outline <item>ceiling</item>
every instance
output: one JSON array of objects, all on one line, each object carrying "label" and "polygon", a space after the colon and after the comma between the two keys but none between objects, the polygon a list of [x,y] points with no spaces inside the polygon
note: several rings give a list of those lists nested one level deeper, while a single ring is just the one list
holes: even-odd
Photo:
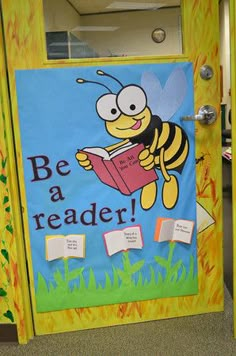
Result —
[{"label": "ceiling", "polygon": [[[79,13],[80,15],[87,14],[93,14],[109,12],[125,11],[145,9],[152,9],[156,7],[171,7],[180,6],[180,0],[130,0],[126,1],[108,0],[67,0]],[[118,6],[120,2],[121,6]],[[106,7],[111,6],[108,8]]]}]

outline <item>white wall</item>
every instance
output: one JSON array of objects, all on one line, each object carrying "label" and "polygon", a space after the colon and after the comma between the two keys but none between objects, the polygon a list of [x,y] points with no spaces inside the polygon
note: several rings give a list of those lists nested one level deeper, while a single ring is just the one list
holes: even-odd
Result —
[{"label": "white wall", "polygon": [[44,11],[45,29],[46,32],[53,31],[69,31],[71,30],[80,24],[80,17],[78,13],[74,9],[66,0],[43,0]]},{"label": "white wall", "polygon": [[[81,26],[116,26],[120,28],[116,31],[98,32],[81,32],[81,38],[97,51],[99,54],[104,55],[157,55],[178,54],[182,53],[181,35],[179,26],[180,20],[180,8],[172,8],[170,9],[161,9],[157,11],[147,11],[125,12],[109,14],[84,16],[81,17]],[[164,42],[160,44],[153,42],[151,35],[152,31],[159,26],[166,31],[166,38]]]},{"label": "white wall", "polygon": [[230,125],[227,121],[228,116],[228,112],[231,106],[231,97],[229,96],[230,84],[230,36],[229,13],[229,0],[222,0],[220,4],[220,62],[222,66],[223,70],[223,93],[222,104],[226,104],[226,117],[227,129]]}]

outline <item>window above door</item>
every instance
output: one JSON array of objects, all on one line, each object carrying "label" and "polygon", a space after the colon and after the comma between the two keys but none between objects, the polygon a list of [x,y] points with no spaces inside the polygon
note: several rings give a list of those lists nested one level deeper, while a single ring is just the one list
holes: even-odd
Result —
[{"label": "window above door", "polygon": [[131,1],[95,0],[91,1],[83,0],[43,0],[45,36],[47,47],[47,58],[54,60],[58,59],[112,57],[137,56],[157,56],[182,54],[181,6],[181,0],[139,0]]}]

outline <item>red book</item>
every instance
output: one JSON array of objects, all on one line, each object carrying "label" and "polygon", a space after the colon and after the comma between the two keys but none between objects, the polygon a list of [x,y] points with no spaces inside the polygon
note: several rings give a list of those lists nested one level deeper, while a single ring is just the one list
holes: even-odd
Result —
[{"label": "red book", "polygon": [[98,147],[85,148],[79,151],[85,153],[86,153],[91,162],[94,171],[100,180],[104,183],[116,189],[120,190],[120,192],[126,195],[130,195],[135,191],[158,179],[158,177],[154,168],[147,171],[140,165],[138,157],[141,151],[145,148],[143,144],[136,144],[128,143],[108,153],[105,149]]}]

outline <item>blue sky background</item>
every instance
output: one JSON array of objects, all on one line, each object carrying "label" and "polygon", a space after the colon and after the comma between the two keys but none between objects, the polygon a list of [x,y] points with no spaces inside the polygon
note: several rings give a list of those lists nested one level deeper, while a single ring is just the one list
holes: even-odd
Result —
[{"label": "blue sky background", "polygon": [[[195,151],[194,124],[190,122],[180,122],[180,116],[194,114],[193,81],[192,65],[189,63],[128,65],[99,67],[85,67],[61,69],[23,70],[16,71],[17,92],[20,123],[21,142],[23,153],[24,173],[28,211],[28,218],[35,284],[37,287],[37,275],[40,271],[48,282],[53,279],[53,272],[58,268],[63,270],[63,260],[58,260],[48,263],[45,258],[45,235],[64,234],[86,234],[86,258],[82,260],[78,259],[70,259],[69,263],[70,269],[84,267],[86,277],[91,266],[94,270],[97,281],[104,285],[105,279],[105,272],[112,273],[112,264],[121,268],[121,252],[109,258],[106,253],[102,236],[104,232],[134,224],[141,224],[143,233],[144,243],[144,249],[129,252],[132,263],[144,258],[147,265],[153,265],[157,272],[158,267],[154,260],[155,255],[166,257],[168,253],[168,244],[154,242],[154,234],[157,217],[169,217],[192,220],[196,221],[195,164]],[[139,205],[140,191],[135,192],[132,196],[126,196],[100,182],[93,171],[87,172],[80,167],[75,158],[75,154],[78,148],[89,146],[99,146],[104,147],[115,142],[114,138],[108,135],[105,129],[104,122],[97,116],[95,105],[98,98],[106,92],[102,87],[91,84],[80,85],[75,82],[78,77],[101,82],[108,86],[113,90],[120,90],[119,85],[110,79],[98,76],[95,70],[100,69],[118,78],[124,85],[133,84],[140,85],[142,74],[147,71],[155,74],[163,86],[173,70],[178,67],[183,69],[186,75],[188,84],[186,95],[184,101],[171,120],[182,126],[188,135],[190,143],[190,152],[184,169],[181,175],[176,173],[179,183],[179,199],[175,208],[170,211],[165,209],[162,204],[161,194],[163,179],[159,170],[158,191],[158,197],[154,206],[148,211],[143,211]],[[91,203],[97,203],[97,226],[84,226],[79,222],[75,225],[67,225],[63,223],[65,209],[76,209],[78,221],[80,214],[91,207]],[[31,182],[33,177],[31,164],[27,157],[43,155],[48,155],[53,174],[50,179],[37,182]],[[45,229],[35,231],[36,225],[33,216],[42,212],[47,217],[52,214],[57,214],[61,216],[62,227],[57,230],[50,229],[44,218]],[[188,270],[189,263],[189,255],[194,254],[196,264],[196,227],[192,242],[192,245],[178,243],[175,250],[174,260],[182,259]],[[61,176],[56,173],[55,166],[60,159],[68,161],[71,172],[68,176]],[[60,186],[65,200],[56,202],[51,202],[49,190],[52,186]],[[112,211],[113,220],[108,223],[104,223],[99,220],[99,211],[104,207],[109,207]],[[117,225],[118,221],[115,211],[121,208],[126,208],[127,224]],[[131,223],[131,198],[136,198],[135,222]],[[149,279],[149,272],[147,266],[142,271]],[[176,93],[180,89],[177,82],[172,84],[176,86]]]}]

